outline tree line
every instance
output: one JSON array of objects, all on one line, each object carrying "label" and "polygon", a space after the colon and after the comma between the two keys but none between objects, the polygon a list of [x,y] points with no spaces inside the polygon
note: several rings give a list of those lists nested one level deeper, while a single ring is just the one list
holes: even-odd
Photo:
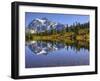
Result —
[{"label": "tree line", "polygon": [[[53,28],[52,29],[48,31],[48,30],[43,31],[45,32],[38,32],[33,35],[37,35],[42,36],[46,35],[50,35],[59,34],[63,34],[67,32],[74,32],[75,34],[82,33],[78,31],[82,29],[87,29],[87,32],[89,32],[89,22],[82,24],[81,24],[77,22],[73,23],[72,25],[68,26],[68,23],[62,30],[58,30]],[[84,33],[85,33],[85,32],[84,31]]]}]

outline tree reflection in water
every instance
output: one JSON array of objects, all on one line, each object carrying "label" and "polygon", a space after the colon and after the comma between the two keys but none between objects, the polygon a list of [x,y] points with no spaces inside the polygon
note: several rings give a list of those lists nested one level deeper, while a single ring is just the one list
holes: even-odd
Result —
[{"label": "tree reflection in water", "polygon": [[26,42],[26,45],[34,54],[39,55],[47,55],[51,52],[63,49],[67,49],[65,50],[71,49],[75,51],[77,53],[79,51],[81,50],[79,49],[83,49],[81,48],[86,49],[89,51],[89,43],[84,41],[77,41],[73,43],[57,42],[58,41],[28,41],[30,42]]}]

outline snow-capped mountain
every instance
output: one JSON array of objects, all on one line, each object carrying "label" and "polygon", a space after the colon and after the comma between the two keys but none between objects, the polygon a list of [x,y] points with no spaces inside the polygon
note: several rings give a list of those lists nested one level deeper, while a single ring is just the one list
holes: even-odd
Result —
[{"label": "snow-capped mountain", "polygon": [[26,32],[28,29],[28,31],[32,30],[30,31],[34,33],[37,32],[43,32],[47,30],[48,31],[53,30],[51,29],[55,29],[59,31],[63,29],[65,26],[64,24],[63,26],[63,24],[51,21],[46,18],[43,18],[39,19],[41,18],[37,18],[33,20],[32,20],[31,24],[30,22],[27,28],[26,27]]}]

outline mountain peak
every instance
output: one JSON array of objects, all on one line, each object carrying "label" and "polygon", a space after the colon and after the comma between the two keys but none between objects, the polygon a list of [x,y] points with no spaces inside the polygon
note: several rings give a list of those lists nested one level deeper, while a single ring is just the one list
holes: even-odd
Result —
[{"label": "mountain peak", "polygon": [[40,22],[42,25],[46,20],[38,18],[35,19]]},{"label": "mountain peak", "polygon": [[28,28],[31,29],[32,29],[38,32],[44,32],[45,30],[49,30],[47,31],[54,29],[58,30],[62,30],[64,27],[64,25],[56,22],[51,21],[45,17],[41,18],[38,18],[34,19],[31,23],[30,22]]}]

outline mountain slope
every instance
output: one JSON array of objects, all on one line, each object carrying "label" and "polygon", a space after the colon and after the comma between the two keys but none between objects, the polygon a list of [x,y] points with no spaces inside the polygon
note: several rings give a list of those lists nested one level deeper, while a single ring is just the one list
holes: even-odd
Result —
[{"label": "mountain slope", "polygon": [[41,18],[37,18],[33,20],[32,20],[31,24],[30,22],[27,28],[26,27],[26,32],[28,30],[32,30],[36,32],[40,32],[49,31],[53,29],[57,29],[55,30],[60,31],[61,30],[66,26],[64,25],[63,24],[51,21],[46,18],[43,18],[39,19]]}]

